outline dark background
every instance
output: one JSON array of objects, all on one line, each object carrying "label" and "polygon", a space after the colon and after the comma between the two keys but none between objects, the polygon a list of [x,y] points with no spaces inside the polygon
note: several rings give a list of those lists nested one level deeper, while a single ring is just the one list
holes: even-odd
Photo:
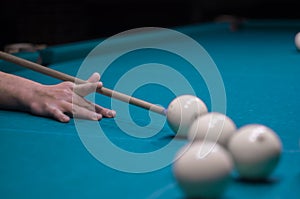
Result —
[{"label": "dark background", "polygon": [[1,50],[7,44],[22,42],[27,42],[37,44],[42,44],[53,45],[110,36],[125,30],[138,27],[151,26],[165,27],[170,28],[176,26],[213,21],[217,17],[224,14],[251,19],[300,19],[300,0],[190,0],[125,0],[121,1],[111,0],[83,0],[79,2],[75,0],[1,0],[0,7],[0,20],[1,24],[0,35],[0,46]]}]

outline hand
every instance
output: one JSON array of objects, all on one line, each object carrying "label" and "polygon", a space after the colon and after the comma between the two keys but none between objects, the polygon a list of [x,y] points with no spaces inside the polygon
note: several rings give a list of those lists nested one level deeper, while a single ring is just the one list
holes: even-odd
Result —
[{"label": "hand", "polygon": [[59,84],[50,86],[44,85],[37,86],[33,96],[31,97],[30,108],[30,112],[34,114],[42,116],[51,117],[61,122],[68,122],[71,117],[93,120],[99,120],[103,117],[115,117],[116,113],[115,111],[102,107],[87,100],[84,97],[89,94],[96,91],[96,89],[102,87],[102,82],[100,82],[100,76],[98,73],[94,73],[87,81],[90,82],[85,84],[77,85],[71,82],[63,82]]}]

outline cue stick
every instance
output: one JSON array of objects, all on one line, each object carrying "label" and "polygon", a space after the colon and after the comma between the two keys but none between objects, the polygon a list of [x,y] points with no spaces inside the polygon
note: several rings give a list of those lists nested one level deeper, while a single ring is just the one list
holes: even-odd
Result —
[{"label": "cue stick", "polygon": [[[70,81],[79,84],[87,83],[88,82],[80,79],[61,72],[55,70],[41,65],[21,58],[15,56],[4,52],[0,50],[0,58],[6,61],[14,63],[23,67],[25,67],[38,72],[55,78],[64,81]],[[100,87],[102,88],[97,88],[96,92],[115,99],[134,105],[143,108],[157,113],[162,115],[166,115],[166,111],[165,108],[142,100],[137,98],[133,97],[127,95],[104,87]]]}]

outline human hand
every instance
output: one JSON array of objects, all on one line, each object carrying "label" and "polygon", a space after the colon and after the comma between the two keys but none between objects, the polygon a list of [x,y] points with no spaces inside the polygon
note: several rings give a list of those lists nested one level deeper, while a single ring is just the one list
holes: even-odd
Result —
[{"label": "human hand", "polygon": [[85,99],[84,97],[89,94],[96,91],[96,89],[102,87],[102,82],[100,82],[100,76],[98,73],[94,73],[87,81],[89,83],[77,85],[71,82],[63,82],[59,84],[55,85],[40,85],[36,87],[34,94],[31,99],[30,106],[30,112],[37,115],[53,118],[61,122],[68,122],[71,117],[93,120],[99,120],[105,117],[111,118],[116,116],[116,112],[93,103]]}]

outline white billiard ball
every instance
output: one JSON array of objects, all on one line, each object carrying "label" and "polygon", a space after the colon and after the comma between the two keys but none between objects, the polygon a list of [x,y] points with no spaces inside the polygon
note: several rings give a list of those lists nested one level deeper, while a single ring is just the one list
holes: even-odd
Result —
[{"label": "white billiard ball", "polygon": [[207,107],[203,101],[197,97],[192,95],[181,95],[173,100],[169,105],[167,109],[167,120],[169,125],[176,135],[177,136],[181,137],[185,137],[187,136],[187,132],[190,126],[195,119],[201,115],[208,112]]},{"label": "white billiard ball", "polygon": [[275,132],[269,128],[263,125],[255,124],[251,124],[245,126],[241,128],[234,134],[230,140],[228,145],[228,149],[232,155],[235,165],[236,170],[241,178],[249,180],[264,180],[271,174],[278,164],[281,155],[282,147],[281,141]]},{"label": "white billiard ball", "polygon": [[235,132],[236,130],[236,126],[234,122],[227,116],[221,113],[213,112],[202,115],[202,116],[199,117],[194,121],[189,129],[188,134],[188,139],[191,140],[204,140],[204,141],[208,140],[213,142],[217,142],[224,147],[227,148],[227,145],[231,137]]},{"label": "white billiard ball", "polygon": [[231,173],[233,169],[233,163],[232,159],[230,155],[221,145],[211,142],[207,142],[197,141],[198,142],[189,143],[180,149],[176,155],[175,160],[173,164],[173,173],[178,185],[188,198],[216,198],[222,195],[225,191],[231,180]]},{"label": "white billiard ball", "polygon": [[295,37],[295,43],[297,50],[299,50],[300,52],[300,32],[298,32]]}]

